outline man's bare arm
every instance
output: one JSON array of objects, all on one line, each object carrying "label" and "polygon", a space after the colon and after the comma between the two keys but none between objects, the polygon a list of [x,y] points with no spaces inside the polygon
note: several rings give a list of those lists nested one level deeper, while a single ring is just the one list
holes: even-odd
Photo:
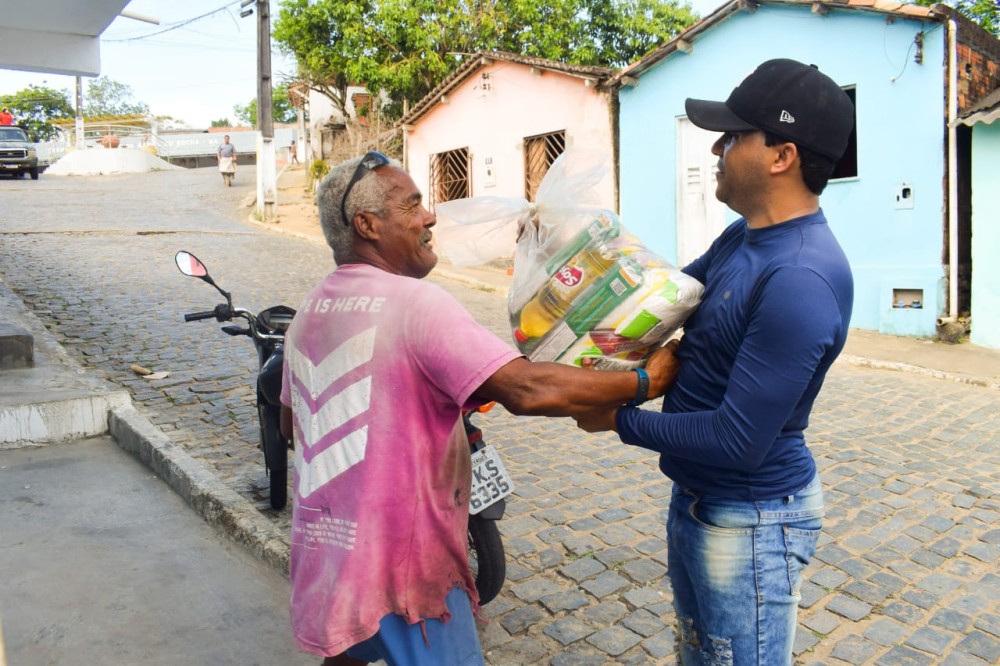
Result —
[{"label": "man's bare arm", "polygon": [[[556,363],[534,363],[520,357],[502,367],[481,385],[474,395],[479,399],[497,401],[514,414],[526,415],[571,416],[602,408],[611,408],[627,402],[636,396],[639,380],[636,372],[607,372],[584,369]],[[675,380],[680,365],[673,353],[677,343],[673,341],[653,354],[646,367],[650,380],[648,398],[655,398],[666,392]]]}]

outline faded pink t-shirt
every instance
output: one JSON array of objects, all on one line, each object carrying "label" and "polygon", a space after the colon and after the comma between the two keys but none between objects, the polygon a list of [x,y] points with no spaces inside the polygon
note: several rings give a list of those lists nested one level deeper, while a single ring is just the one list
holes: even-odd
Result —
[{"label": "faded pink t-shirt", "polygon": [[287,333],[281,401],[293,408],[295,444],[295,493],[291,539],[292,626],[301,649],[329,657],[376,634],[381,617],[395,612],[413,623],[422,619],[448,618],[445,595],[457,585],[477,599],[467,555],[467,525],[471,476],[470,453],[459,413],[474,391],[495,372],[520,354],[480,325],[448,294],[432,283],[391,274],[367,265],[342,265],[310,292]]}]

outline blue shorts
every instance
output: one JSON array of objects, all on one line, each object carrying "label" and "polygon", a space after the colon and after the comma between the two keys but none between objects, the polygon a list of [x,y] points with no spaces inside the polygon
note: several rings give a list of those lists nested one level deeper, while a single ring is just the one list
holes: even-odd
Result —
[{"label": "blue shorts", "polygon": [[371,638],[348,649],[345,653],[352,658],[374,662],[384,660],[387,666],[484,666],[484,661],[469,597],[463,589],[455,588],[446,596],[446,603],[452,617],[446,622],[436,619],[429,619],[410,625],[401,615],[389,614],[382,618],[378,633]]}]

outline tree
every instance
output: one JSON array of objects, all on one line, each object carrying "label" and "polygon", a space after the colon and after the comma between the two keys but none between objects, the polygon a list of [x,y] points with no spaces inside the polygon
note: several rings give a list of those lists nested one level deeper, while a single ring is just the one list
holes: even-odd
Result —
[{"label": "tree", "polygon": [[1000,4],[995,0],[916,0],[916,4],[924,6],[932,6],[939,3],[949,6],[976,23],[995,36],[1000,37]]},{"label": "tree", "polygon": [[228,117],[220,119],[211,121],[210,127],[216,128],[217,127],[231,127],[232,124]]},{"label": "tree", "polygon": [[88,82],[86,93],[83,113],[87,117],[120,116],[125,115],[149,115],[149,108],[146,103],[134,101],[132,87],[103,76]]},{"label": "tree", "polygon": [[697,19],[688,7],[664,0],[379,0],[283,0],[272,34],[279,47],[297,59],[300,80],[330,98],[346,117],[346,90],[349,83],[360,82],[371,91],[383,91],[392,101],[385,112],[391,117],[400,115],[403,99],[415,103],[462,63],[462,56],[479,51],[499,50],[578,64],[616,67],[632,62]]},{"label": "tree", "polygon": [[59,132],[49,121],[59,119],[72,118],[76,115],[70,101],[71,97],[68,91],[60,91],[45,87],[30,85],[28,87],[10,95],[0,95],[0,106],[9,108],[15,118],[15,123],[23,127],[33,142],[46,141],[56,137]]},{"label": "tree", "polygon": [[[287,84],[282,84],[272,89],[272,116],[275,123],[291,123],[296,121],[297,114],[288,97]],[[257,128],[257,99],[253,98],[247,105],[234,105],[234,113],[240,121]]]}]

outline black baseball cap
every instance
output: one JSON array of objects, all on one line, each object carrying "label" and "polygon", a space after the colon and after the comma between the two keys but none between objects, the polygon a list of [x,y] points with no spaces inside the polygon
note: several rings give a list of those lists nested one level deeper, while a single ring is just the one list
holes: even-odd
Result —
[{"label": "black baseball cap", "polygon": [[725,132],[764,130],[836,161],[844,155],[854,123],[854,108],[850,97],[830,78],[816,68],[791,59],[774,59],[762,63],[736,87],[725,103],[687,98],[685,105],[687,116],[694,125],[707,130]]}]

